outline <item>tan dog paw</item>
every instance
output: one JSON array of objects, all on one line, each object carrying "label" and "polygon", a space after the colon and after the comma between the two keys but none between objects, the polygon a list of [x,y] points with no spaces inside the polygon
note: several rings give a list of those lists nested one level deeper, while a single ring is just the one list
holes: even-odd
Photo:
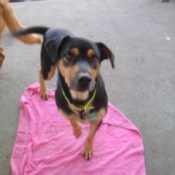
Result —
[{"label": "tan dog paw", "polygon": [[90,160],[93,154],[93,145],[89,143],[85,143],[84,147],[81,153],[83,157],[85,157],[86,160]]},{"label": "tan dog paw", "polygon": [[48,100],[48,90],[47,89],[45,90],[40,89],[40,97],[44,100]]}]

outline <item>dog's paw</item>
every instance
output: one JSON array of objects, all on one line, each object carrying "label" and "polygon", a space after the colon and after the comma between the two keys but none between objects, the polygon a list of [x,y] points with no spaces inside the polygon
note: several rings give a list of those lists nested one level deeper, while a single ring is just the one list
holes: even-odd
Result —
[{"label": "dog's paw", "polygon": [[85,143],[84,147],[81,153],[83,157],[85,157],[86,160],[90,160],[93,154],[93,146],[94,145],[90,144]]},{"label": "dog's paw", "polygon": [[46,90],[41,90],[40,88],[40,95],[43,100],[48,100],[48,91]]},{"label": "dog's paw", "polygon": [[74,136],[76,137],[77,140],[81,135],[82,133],[82,130],[80,126],[77,126],[77,127],[73,129]]}]

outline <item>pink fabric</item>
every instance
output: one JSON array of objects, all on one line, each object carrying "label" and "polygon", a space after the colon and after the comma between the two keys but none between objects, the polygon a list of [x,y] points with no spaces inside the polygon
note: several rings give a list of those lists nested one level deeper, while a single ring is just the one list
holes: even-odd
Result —
[{"label": "pink fabric", "polygon": [[73,135],[71,126],[67,120],[60,115],[57,109],[54,98],[54,90],[49,90],[49,95],[50,97],[48,101],[43,101],[40,97],[38,91],[39,87],[38,83],[35,83],[26,89],[21,99],[20,106],[20,116],[17,136],[11,158],[11,167],[12,175],[144,175],[146,174],[145,170],[143,148],[141,135],[138,129],[117,109],[110,103],[108,107],[108,112],[104,119],[103,123],[96,135],[94,146],[94,155],[90,161],[85,160],[80,154],[88,131],[88,126],[83,125],[83,133],[80,138],[76,140]]}]

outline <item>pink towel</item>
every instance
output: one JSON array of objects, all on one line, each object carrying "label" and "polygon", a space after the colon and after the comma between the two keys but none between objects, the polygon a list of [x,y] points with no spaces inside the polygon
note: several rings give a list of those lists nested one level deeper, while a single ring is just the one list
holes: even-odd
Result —
[{"label": "pink towel", "polygon": [[88,126],[83,124],[83,133],[77,141],[73,135],[70,123],[60,115],[56,106],[54,98],[54,90],[49,90],[49,101],[44,101],[41,99],[38,91],[39,87],[38,83],[35,83],[26,89],[21,99],[20,106],[20,116],[16,142],[14,146],[11,158],[11,169],[12,175],[146,175],[145,169],[143,147],[141,135],[138,129],[117,109],[111,104],[108,105],[108,112],[104,119],[102,124],[95,137],[94,152],[92,159],[88,161],[83,158],[80,153],[82,149],[88,130]]}]

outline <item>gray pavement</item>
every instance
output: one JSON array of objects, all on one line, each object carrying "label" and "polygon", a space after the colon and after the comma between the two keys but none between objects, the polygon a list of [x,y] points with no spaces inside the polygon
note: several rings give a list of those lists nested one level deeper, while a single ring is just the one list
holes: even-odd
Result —
[{"label": "gray pavement", "polygon": [[[16,3],[12,4],[13,9],[22,22],[29,26],[34,25],[43,25],[70,29],[79,35],[89,38],[96,41],[101,41],[108,45],[114,52],[116,59],[116,69],[112,70],[108,61],[104,62],[102,66],[102,72],[106,85],[110,101],[122,111],[140,130],[142,134],[144,143],[146,168],[148,175],[175,175],[175,92],[174,94],[175,85],[175,1],[171,1],[167,3],[162,3],[161,0],[113,0],[109,1],[103,0],[90,0],[86,1],[78,0],[66,0],[64,1],[52,0],[42,1]],[[15,140],[17,130],[19,115],[19,104],[20,98],[26,86],[38,81],[39,59],[40,48],[38,45],[28,46],[21,43],[13,38],[6,29],[3,41],[3,45],[6,55],[6,59],[0,74],[0,175],[6,175],[10,174],[9,160]],[[55,88],[56,78],[53,81],[48,83],[49,87]]]}]

